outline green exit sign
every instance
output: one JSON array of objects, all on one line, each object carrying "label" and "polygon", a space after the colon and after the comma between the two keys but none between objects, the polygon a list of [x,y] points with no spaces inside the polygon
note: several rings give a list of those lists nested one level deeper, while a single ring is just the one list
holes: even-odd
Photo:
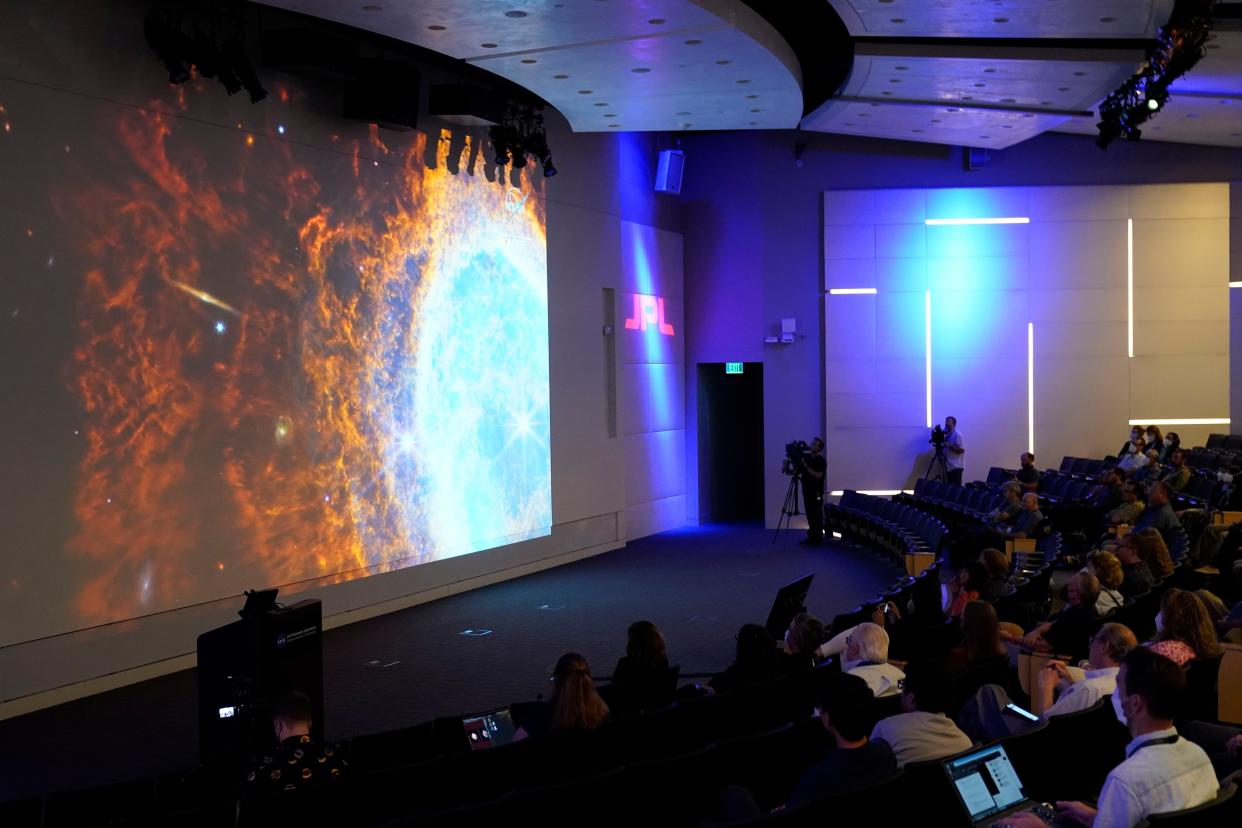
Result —
[{"label": "green exit sign", "polygon": [[744,365],[742,362],[725,362],[725,370],[726,374],[742,374]]}]

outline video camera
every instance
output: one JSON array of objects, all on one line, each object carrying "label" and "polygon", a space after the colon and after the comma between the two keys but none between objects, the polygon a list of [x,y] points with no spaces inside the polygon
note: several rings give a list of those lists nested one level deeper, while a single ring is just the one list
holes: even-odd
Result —
[{"label": "video camera", "polygon": [[934,446],[938,452],[943,450],[946,440],[946,433],[940,425],[936,425],[932,431],[928,443]]},{"label": "video camera", "polygon": [[785,457],[782,468],[783,473],[788,474],[796,474],[799,470],[802,464],[811,454],[810,448],[808,443],[802,440],[796,440],[785,445]]}]

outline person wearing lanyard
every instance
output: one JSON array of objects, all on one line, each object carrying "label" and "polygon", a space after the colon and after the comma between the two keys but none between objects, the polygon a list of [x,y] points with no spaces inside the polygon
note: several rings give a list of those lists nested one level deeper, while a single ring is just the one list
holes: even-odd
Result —
[{"label": "person wearing lanyard", "polygon": [[[1126,749],[1126,759],[1109,773],[1101,791],[1097,808],[1082,802],[1056,801],[1057,811],[1064,817],[1093,828],[1130,828],[1151,814],[1176,811],[1202,804],[1216,798],[1219,788],[1213,767],[1206,753],[1197,745],[1179,736],[1173,724],[1173,716],[1186,686],[1185,674],[1173,661],[1144,647],[1136,647],[1124,656],[1117,678],[1117,687],[1111,698],[1115,714],[1129,729],[1132,739]],[[1048,824],[1032,813],[1027,812],[1017,815],[1006,824],[1015,828]]]}]

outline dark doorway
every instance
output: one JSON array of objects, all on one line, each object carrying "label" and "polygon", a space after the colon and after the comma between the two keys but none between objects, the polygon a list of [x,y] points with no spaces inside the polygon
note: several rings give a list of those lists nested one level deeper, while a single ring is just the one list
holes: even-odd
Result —
[{"label": "dark doorway", "polygon": [[699,363],[698,368],[698,444],[699,514],[702,523],[763,521],[764,516],[763,431],[763,363]]}]

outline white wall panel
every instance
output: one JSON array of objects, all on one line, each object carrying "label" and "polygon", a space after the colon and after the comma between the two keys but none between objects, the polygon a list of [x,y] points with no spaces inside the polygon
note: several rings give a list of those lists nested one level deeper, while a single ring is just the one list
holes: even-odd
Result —
[{"label": "white wall panel", "polygon": [[[673,430],[626,435],[623,440],[626,463],[626,507],[632,507],[646,502],[684,494],[685,488],[685,430]],[[627,537],[633,537],[629,532],[627,526]]]},{"label": "white wall panel", "polygon": [[[1227,184],[928,190],[922,203],[931,218],[1030,218],[1030,224],[918,225],[919,191],[825,193],[825,228],[844,250],[849,239],[874,238],[874,318],[865,304],[835,304],[841,297],[826,297],[825,405],[830,436],[839,442],[829,473],[833,488],[900,488],[911,478],[911,456],[921,450],[916,434],[925,438],[926,396],[925,291],[931,291],[931,388],[933,420],[955,413],[968,442],[967,479],[983,476],[990,465],[1014,466],[1028,439],[1027,327],[1034,324],[1034,444],[1042,466],[1057,466],[1064,454],[1099,457],[1114,452],[1128,431],[1128,419],[1224,417],[1229,413],[1229,234],[1239,222],[1230,222]],[[1133,319],[1129,311],[1127,281],[1127,222],[1134,218]],[[826,244],[824,265],[832,286],[846,286],[841,265]],[[1133,324],[1135,359],[1127,357],[1127,334]],[[1193,444],[1195,428],[1181,427],[1183,441]],[[867,345],[874,324],[874,350]]]},{"label": "white wall panel", "polygon": [[685,420],[685,372],[681,364],[655,363],[632,363],[621,366],[618,372],[620,404],[622,408],[621,424],[625,435],[645,432],[683,429]]},{"label": "white wall panel", "polygon": [[825,258],[824,274],[825,290],[836,288],[864,288],[877,287],[877,281],[876,270],[877,260],[873,258],[861,258],[847,259]]},{"label": "white wall panel", "polygon": [[876,233],[874,225],[826,225],[824,236],[825,259],[843,259],[874,258],[876,249]]}]

